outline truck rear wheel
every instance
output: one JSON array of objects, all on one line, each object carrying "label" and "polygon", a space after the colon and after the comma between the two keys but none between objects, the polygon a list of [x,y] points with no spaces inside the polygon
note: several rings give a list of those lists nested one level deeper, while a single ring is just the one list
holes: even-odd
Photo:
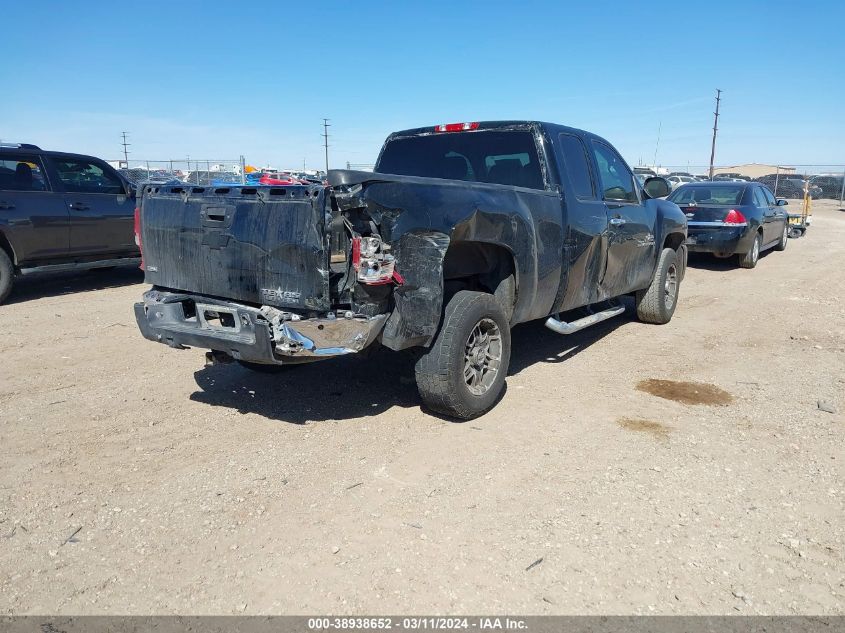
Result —
[{"label": "truck rear wheel", "polygon": [[511,339],[509,322],[500,304],[493,295],[481,292],[459,291],[451,299],[445,309],[442,326],[430,349],[417,361],[415,369],[417,386],[422,400],[430,409],[451,417],[469,419],[479,416],[492,408],[502,392],[509,364]]},{"label": "truck rear wheel", "polygon": [[660,255],[657,267],[651,284],[648,288],[636,292],[635,297],[638,317],[642,322],[657,324],[664,324],[670,322],[675,310],[681,278],[676,251],[670,248],[664,248]]},{"label": "truck rear wheel", "polygon": [[12,261],[4,250],[0,247],[0,304],[7,298],[11,291],[14,281],[14,267]]}]

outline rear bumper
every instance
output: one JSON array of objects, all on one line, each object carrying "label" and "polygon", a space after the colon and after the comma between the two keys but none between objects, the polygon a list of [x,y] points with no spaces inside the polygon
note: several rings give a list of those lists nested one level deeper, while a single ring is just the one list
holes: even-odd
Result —
[{"label": "rear bumper", "polygon": [[201,296],[152,289],[144,294],[143,301],[135,304],[134,309],[137,322],[143,336],[149,340],[162,343],[178,349],[193,347],[223,352],[238,360],[276,364],[314,360],[359,352],[372,343],[379,335],[387,316],[383,314],[372,317],[350,315],[307,318],[266,306],[260,308]]},{"label": "rear bumper", "polygon": [[688,237],[686,243],[687,248],[691,252],[734,253],[743,253],[749,250],[753,236],[747,225],[726,225],[722,223],[704,223],[688,222]]}]

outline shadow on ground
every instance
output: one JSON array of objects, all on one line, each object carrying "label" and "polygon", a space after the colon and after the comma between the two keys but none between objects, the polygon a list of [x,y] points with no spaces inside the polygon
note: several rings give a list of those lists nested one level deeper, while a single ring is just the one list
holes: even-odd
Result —
[{"label": "shadow on ground", "polygon": [[[698,269],[717,271],[740,271],[744,270],[738,265],[738,259],[736,255],[726,258],[718,258],[709,253],[689,253],[688,258],[688,267]],[[772,249],[768,249],[759,254],[758,267],[763,260],[775,251]]]},{"label": "shadow on ground", "polygon": [[[296,424],[317,421],[352,419],[381,413],[393,407],[420,408],[421,402],[414,380],[414,357],[408,353],[398,353],[382,348],[365,357],[350,356],[303,365],[294,365],[278,374],[260,374],[235,364],[219,365],[203,368],[195,373],[195,380],[199,389],[190,396],[191,400],[214,406],[234,409],[243,414],[254,413],[270,419]],[[570,336],[558,335],[543,326],[543,320],[517,326],[512,333],[512,354],[509,374],[514,375],[537,363],[561,363],[575,356],[629,320],[628,313]]]},{"label": "shadow on ground", "polygon": [[200,389],[190,396],[191,400],[211,405],[234,409],[243,414],[254,413],[272,419],[297,424],[313,421],[350,419],[381,413],[395,406],[403,408],[420,407],[420,402],[414,381],[413,358],[408,354],[381,349],[366,357],[350,356],[300,365],[293,365],[277,374],[265,374],[254,372],[237,364],[214,365],[195,372],[195,380]]},{"label": "shadow on ground", "polygon": [[40,298],[51,297],[95,290],[99,290],[133,284],[142,283],[144,279],[144,273],[135,265],[129,265],[112,268],[81,271],[54,273],[39,273],[17,277],[11,294],[3,304],[10,304],[19,303]]}]

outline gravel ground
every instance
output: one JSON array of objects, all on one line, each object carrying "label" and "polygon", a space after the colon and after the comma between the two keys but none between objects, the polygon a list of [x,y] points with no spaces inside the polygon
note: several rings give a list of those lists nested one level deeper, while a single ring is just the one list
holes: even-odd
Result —
[{"label": "gravel ground", "polygon": [[141,339],[130,309],[145,288],[136,270],[28,280],[0,309],[0,443],[0,614],[452,613],[845,614],[845,451],[843,447],[845,396],[845,214],[832,202],[815,202],[815,224],[783,253],[769,252],[750,272],[706,257],[692,260],[673,322],[663,327],[639,324],[626,315],[566,339],[534,323],[515,328],[512,366],[504,399],[490,414],[468,423],[453,423],[422,411],[406,357],[386,352],[298,368],[279,376],[258,375],[236,366],[204,367],[202,350],[177,351]]}]

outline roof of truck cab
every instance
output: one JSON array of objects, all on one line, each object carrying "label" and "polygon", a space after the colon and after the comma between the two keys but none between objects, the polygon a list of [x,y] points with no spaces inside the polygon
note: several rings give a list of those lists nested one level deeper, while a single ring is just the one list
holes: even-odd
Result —
[{"label": "roof of truck cab", "polygon": [[[477,128],[473,130],[461,130],[468,132],[503,129],[513,129],[537,127],[551,131],[563,131],[592,136],[596,137],[596,135],[586,131],[554,123],[532,120],[501,120],[497,121],[484,121],[472,122],[472,124],[477,124]],[[462,131],[454,132],[437,132],[436,129],[440,124],[433,124],[427,126],[409,129],[393,132],[389,137],[399,137],[425,135],[437,133],[459,133]]]}]

